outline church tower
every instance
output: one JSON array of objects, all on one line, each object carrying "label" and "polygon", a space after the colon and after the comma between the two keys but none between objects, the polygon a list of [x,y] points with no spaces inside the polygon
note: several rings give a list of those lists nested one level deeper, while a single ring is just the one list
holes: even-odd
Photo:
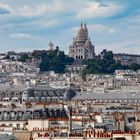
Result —
[{"label": "church tower", "polygon": [[50,41],[48,44],[48,50],[51,51],[53,50],[53,43]]},{"label": "church tower", "polygon": [[88,38],[88,30],[85,22],[84,27],[84,29],[86,33],[86,34]]}]

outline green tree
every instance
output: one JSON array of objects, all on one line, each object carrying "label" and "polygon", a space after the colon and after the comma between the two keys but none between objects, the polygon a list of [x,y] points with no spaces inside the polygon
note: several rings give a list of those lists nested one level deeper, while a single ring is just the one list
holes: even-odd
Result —
[{"label": "green tree", "polygon": [[39,54],[35,53],[34,52],[34,56],[37,56],[41,58],[42,60],[40,64],[40,70],[43,71],[54,71],[56,73],[63,73],[65,69],[65,66],[69,64],[72,64],[74,61],[74,59],[69,57],[65,55],[63,51],[60,51],[58,47],[55,50],[47,53],[46,51],[46,53],[42,52],[44,53],[39,52]]},{"label": "green tree", "polygon": [[139,70],[140,69],[140,65],[136,64],[137,63],[132,63],[129,67],[129,69],[131,69],[135,71]]},{"label": "green tree", "polygon": [[40,63],[40,71],[44,72],[42,71],[48,71],[49,69],[49,61],[46,59],[44,60]]},{"label": "green tree", "polygon": [[24,53],[23,53],[20,58],[19,61],[26,62],[27,58],[28,60],[29,58],[28,54]]}]

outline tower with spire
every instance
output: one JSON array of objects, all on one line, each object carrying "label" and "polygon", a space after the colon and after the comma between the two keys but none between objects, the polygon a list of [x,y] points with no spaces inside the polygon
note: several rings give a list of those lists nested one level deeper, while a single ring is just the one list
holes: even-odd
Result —
[{"label": "tower with spire", "polygon": [[86,34],[88,38],[88,30],[85,22],[84,27],[84,29],[86,33]]},{"label": "tower with spire", "polygon": [[50,41],[48,44],[48,50],[51,51],[53,50],[53,43]]},{"label": "tower with spire", "polygon": [[83,23],[81,23],[80,29],[79,29],[76,37],[74,38],[73,39],[72,45],[70,45],[69,50],[69,56],[74,58],[76,60],[90,59],[94,59],[95,57],[94,46],[91,41],[88,34],[88,30],[85,22],[83,26]]}]

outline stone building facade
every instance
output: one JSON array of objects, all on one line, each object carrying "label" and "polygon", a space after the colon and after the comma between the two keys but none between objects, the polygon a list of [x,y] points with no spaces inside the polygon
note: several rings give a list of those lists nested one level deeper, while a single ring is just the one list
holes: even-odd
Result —
[{"label": "stone building facade", "polygon": [[73,38],[73,41],[71,46],[70,44],[69,51],[69,56],[74,58],[76,60],[93,59],[95,58],[94,46],[90,40],[90,39],[88,35],[88,30],[86,24],[83,25],[81,22],[81,26],[77,34],[76,38]]},{"label": "stone building facade", "polygon": [[119,62],[123,65],[127,65],[125,66],[129,65],[134,64],[132,63],[139,64],[140,66],[140,55],[131,54],[119,53],[117,54],[113,54],[113,57],[116,62]]}]

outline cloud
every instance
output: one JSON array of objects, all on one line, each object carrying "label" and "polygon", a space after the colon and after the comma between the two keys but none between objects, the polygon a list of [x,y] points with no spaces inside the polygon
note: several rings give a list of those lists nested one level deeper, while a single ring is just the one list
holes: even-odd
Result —
[{"label": "cloud", "polygon": [[61,22],[55,19],[52,20],[43,20],[38,23],[38,25],[42,27],[42,26],[45,27],[51,27],[59,24]]},{"label": "cloud", "polygon": [[24,16],[28,17],[33,16],[38,16],[46,14],[48,15],[51,14],[64,11],[65,9],[65,5],[62,0],[52,0],[52,2],[50,3],[42,3],[31,6],[29,5],[24,5],[17,8],[17,10],[18,14]]},{"label": "cloud", "polygon": [[[114,34],[119,31],[119,28],[115,27],[117,26],[112,26],[101,24],[87,24],[88,32],[89,32],[89,36],[91,36],[96,33],[96,36],[98,34],[99,35],[103,35],[101,34],[106,33],[106,35]],[[74,27],[66,29],[65,32],[65,34],[70,34],[70,33],[75,36],[76,36],[76,34],[78,31],[80,27],[80,23],[79,26]]]},{"label": "cloud", "polygon": [[33,38],[30,34],[24,33],[11,33],[9,36],[10,38],[15,39],[33,39]]},{"label": "cloud", "polygon": [[87,19],[96,18],[100,18],[109,17],[117,14],[118,13],[122,12],[123,9],[124,11],[124,6],[116,3],[109,3],[109,4],[98,2],[91,2],[87,3],[87,5],[78,11],[77,15],[76,16],[77,18],[82,19]]},{"label": "cloud", "polygon": [[101,0],[99,0],[99,7],[108,7],[110,6]]},{"label": "cloud", "polygon": [[104,33],[109,34],[107,35],[113,34],[119,31],[119,28],[115,27],[117,26],[112,26],[101,24],[90,24],[89,23],[88,28],[91,33],[92,31],[96,33],[96,34],[100,34]]},{"label": "cloud", "polygon": [[7,10],[5,10],[7,9],[0,8],[0,14],[9,14],[11,12]]},{"label": "cloud", "polygon": [[99,49],[98,48],[95,48],[99,50],[97,50],[99,53],[102,49],[106,48],[106,49],[114,51],[116,53],[125,53],[123,52],[133,54],[138,54],[139,52],[140,44],[140,40],[138,39],[132,38],[127,39],[122,41],[116,42],[111,43],[110,41],[110,43],[102,44],[99,45]]},{"label": "cloud", "polygon": [[[0,9],[5,9],[11,13],[6,15],[0,14],[0,39],[1,43],[4,47],[2,49],[9,50],[16,49],[16,47],[21,46],[27,47],[31,49],[35,48],[41,49],[47,46],[49,40],[55,41],[55,44],[60,46],[62,50],[67,50],[72,41],[73,36],[76,36],[77,31],[80,27],[80,22],[83,21],[87,22],[87,25],[92,43],[95,45],[95,50],[102,50],[103,47],[111,50],[128,52],[128,51],[133,49],[138,52],[138,42],[136,40],[140,40],[139,36],[140,28],[139,26],[140,22],[140,9],[137,2],[131,2],[128,0],[124,1],[120,0],[114,1],[116,0],[76,0],[71,2],[68,0],[32,0],[28,1],[20,0],[22,1],[16,0],[11,2],[11,0],[7,0],[5,4],[5,0],[0,0],[0,1],[4,3],[0,3]],[[126,44],[122,44],[122,42],[127,42]],[[133,42],[128,42],[129,38],[131,41]],[[9,37],[7,42],[7,36]],[[131,40],[131,38],[136,38],[134,39]]]},{"label": "cloud", "polygon": [[10,9],[12,8],[8,7],[10,6],[4,3],[0,3],[0,14],[9,14],[10,13]]},{"label": "cloud", "polygon": [[11,28],[12,30],[14,26],[12,25],[14,24],[6,23],[8,24],[4,24],[0,26],[0,30],[6,30]]}]

